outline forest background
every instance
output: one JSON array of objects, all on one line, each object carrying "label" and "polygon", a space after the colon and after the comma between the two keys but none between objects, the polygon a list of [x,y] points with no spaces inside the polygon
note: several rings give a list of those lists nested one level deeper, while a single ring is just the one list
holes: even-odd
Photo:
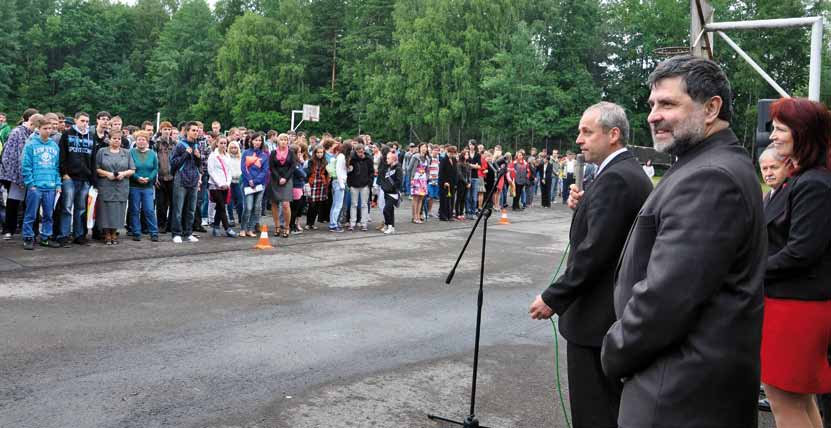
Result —
[{"label": "forest background", "polygon": [[[624,105],[630,117],[633,144],[651,146],[647,124],[647,75],[661,59],[655,48],[689,45],[690,9],[688,0],[217,0],[212,8],[205,0],[134,0],[129,4],[104,0],[5,0],[0,10],[0,108],[14,121],[26,107],[66,113],[107,111],[123,116],[126,125],[154,119],[159,110],[163,119],[176,121],[196,119],[263,130],[289,128],[290,111],[311,103],[321,105],[320,123],[303,123],[302,130],[347,136],[366,131],[381,141],[459,143],[473,137],[489,145],[500,143],[509,147],[573,147],[575,129],[584,108],[603,99]],[[791,95],[807,95],[810,31],[806,28],[729,33]],[[715,59],[727,71],[735,92],[734,131],[749,149],[754,141],[757,99],[779,96],[725,44],[716,38]],[[713,0],[717,21],[729,21],[808,16],[831,16],[827,0]],[[824,102],[831,100],[831,74],[828,47],[824,43],[822,96]]]}]

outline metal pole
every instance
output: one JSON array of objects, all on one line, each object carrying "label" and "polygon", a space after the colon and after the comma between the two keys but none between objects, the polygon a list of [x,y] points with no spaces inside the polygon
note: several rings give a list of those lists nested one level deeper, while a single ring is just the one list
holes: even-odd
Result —
[{"label": "metal pole", "polygon": [[707,24],[704,28],[709,31],[741,30],[768,29],[799,27],[813,25],[818,21],[823,19],[819,17],[805,17],[803,18],[789,18],[745,21],[738,21],[711,23]]},{"label": "metal pole", "polygon": [[821,59],[822,52],[823,28],[823,18],[819,17],[816,22],[812,25],[811,42],[811,50],[809,74],[809,99],[816,101],[820,100]]},{"label": "metal pole", "polygon": [[783,97],[790,98],[790,95],[774,81],[772,77],[767,74],[760,66],[731,39],[727,35],[720,31],[717,31],[717,34],[724,39],[727,44],[732,48],[759,74]]},{"label": "metal pole", "polygon": [[293,131],[296,129],[295,126],[295,114],[298,113],[303,113],[303,110],[292,110],[291,115],[291,123],[290,130]]},{"label": "metal pole", "polygon": [[157,112],[156,129],[157,133],[159,131],[160,123],[160,112]]}]

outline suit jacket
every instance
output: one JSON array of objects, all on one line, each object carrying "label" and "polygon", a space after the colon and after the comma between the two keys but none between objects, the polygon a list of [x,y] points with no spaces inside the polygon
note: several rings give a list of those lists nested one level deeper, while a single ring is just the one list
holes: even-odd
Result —
[{"label": "suit jacket", "polygon": [[618,318],[604,338],[601,361],[607,375],[625,379],[618,423],[621,428],[756,428],[758,391],[760,379],[760,352],[763,300],[762,286],[767,243],[760,186],[750,158],[730,129],[725,129],[705,139],[680,157],[663,178],[645,203],[627,239],[618,268],[615,291],[615,311]]},{"label": "suit jacket", "polygon": [[831,172],[825,169],[814,168],[788,179],[775,193],[765,208],[765,213],[768,236],[768,254],[765,281],[765,293],[768,297],[784,299],[809,300],[831,300],[831,289],[828,285],[831,278],[831,198]]},{"label": "suit jacket", "polygon": [[569,235],[571,248],[565,273],[542,293],[542,300],[560,316],[559,325],[561,334],[569,341],[582,346],[600,347],[605,333],[615,320],[613,301],[613,293],[615,266],[619,257],[629,229],[652,188],[652,184],[632,154],[627,151],[619,154],[609,162],[593,183],[586,188],[584,196],[574,214]]},{"label": "suit jacket", "polygon": [[547,165],[543,163],[538,167],[539,175],[541,176],[541,180],[545,180],[545,185],[550,187],[552,179],[555,175],[555,169],[556,167],[549,162]]},{"label": "suit jacket", "polygon": [[456,160],[451,161],[450,155],[443,157],[440,161],[438,178],[440,189],[445,192],[444,188],[445,182],[450,184],[451,191],[455,191],[457,180]]}]

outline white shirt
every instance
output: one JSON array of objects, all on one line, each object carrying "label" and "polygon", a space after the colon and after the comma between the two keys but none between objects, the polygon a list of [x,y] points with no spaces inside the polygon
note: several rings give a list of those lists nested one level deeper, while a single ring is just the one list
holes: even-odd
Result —
[{"label": "white shirt", "polygon": [[626,152],[628,150],[624,147],[622,148],[617,150],[610,155],[603,161],[599,167],[599,168],[595,175],[596,176],[600,174],[604,168],[610,162],[617,156],[622,153]]}]

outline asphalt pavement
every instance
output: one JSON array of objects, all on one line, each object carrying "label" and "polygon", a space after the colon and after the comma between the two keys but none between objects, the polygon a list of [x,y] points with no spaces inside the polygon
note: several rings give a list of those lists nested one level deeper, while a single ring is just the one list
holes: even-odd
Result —
[{"label": "asphalt pavement", "polygon": [[[407,200],[397,211],[397,235],[366,232],[329,233],[323,228],[285,239],[272,237],[273,250],[253,250],[256,239],[203,237],[199,244],[124,240],[117,246],[94,245],[24,251],[18,240],[0,243],[0,427],[203,427],[207,428],[256,427],[301,428],[332,427],[452,427],[426,418],[428,412],[457,420],[469,414],[481,233],[476,234],[450,286],[443,283],[473,223],[430,221],[422,225],[411,224]],[[508,211],[511,225],[499,225],[499,213],[489,220],[480,360],[475,412],[482,424],[492,427],[566,427],[556,384],[555,341],[550,322],[529,320],[527,307],[548,281],[566,244],[571,213],[560,204],[548,209],[534,207],[521,212]],[[564,343],[560,337],[560,372],[563,394],[567,397]],[[769,416],[763,414],[761,426],[772,426]],[[377,225],[381,212],[374,210],[371,216]]]}]

